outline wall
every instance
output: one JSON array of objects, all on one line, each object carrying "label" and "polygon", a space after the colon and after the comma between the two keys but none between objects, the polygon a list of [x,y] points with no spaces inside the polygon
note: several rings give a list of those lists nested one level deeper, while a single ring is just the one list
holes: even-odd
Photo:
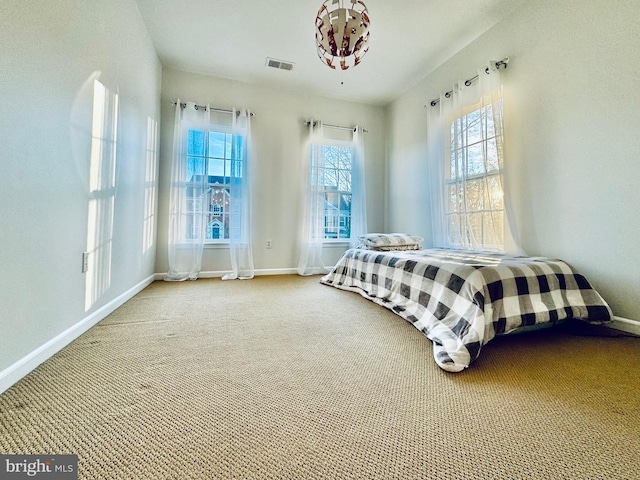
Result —
[{"label": "wall", "polygon": [[[286,90],[259,86],[208,76],[183,72],[165,68],[163,72],[162,93],[162,121],[161,141],[157,272],[167,272],[167,251],[169,191],[173,129],[174,103],[178,99],[224,109],[247,108],[256,113],[252,120],[253,164],[255,181],[252,189],[254,260],[257,273],[282,273],[296,267],[299,253],[298,230],[298,218],[301,204],[302,152],[306,129],[304,120],[315,118],[329,124],[345,126],[361,125],[369,131],[365,135],[367,204],[369,229],[379,230],[383,228],[384,190],[384,142],[385,128],[383,108],[294,93]],[[216,275],[231,269],[228,248],[205,248],[202,268],[203,274]],[[334,264],[343,250],[344,246],[326,250],[323,258],[327,264]],[[266,240],[272,240],[272,249],[266,249]]]},{"label": "wall", "polygon": [[[0,261],[3,271],[0,281],[0,391],[71,339],[70,330],[88,319],[96,320],[110,304],[153,275],[155,258],[153,203],[145,205],[145,195],[152,200],[155,185],[153,147],[147,152],[147,139],[159,117],[161,67],[134,0],[4,0],[0,5],[0,105],[0,179]],[[94,80],[98,80],[119,102],[115,157],[109,155],[109,142],[97,142],[92,137],[94,122]],[[90,251],[88,273],[81,272],[82,252]]]},{"label": "wall", "polygon": [[[637,211],[640,200],[640,136],[637,132],[640,124],[640,90],[638,86],[640,69],[640,2],[633,0],[600,1],[534,0],[487,32],[439,67],[388,107],[388,203],[386,213],[386,230],[401,230],[429,235],[428,191],[422,185],[426,183],[426,103],[459,79],[467,79],[489,59],[511,58],[506,77],[505,106],[507,155],[511,170],[510,176],[521,243],[528,254],[562,258],[581,270],[611,305],[615,315],[640,321],[640,254],[637,246],[640,233],[640,216]],[[420,206],[408,210],[407,205]]]}]

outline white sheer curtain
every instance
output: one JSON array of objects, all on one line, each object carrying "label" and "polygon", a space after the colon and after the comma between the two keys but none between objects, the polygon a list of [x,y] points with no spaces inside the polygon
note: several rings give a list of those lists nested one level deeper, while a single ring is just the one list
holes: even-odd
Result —
[{"label": "white sheer curtain", "polygon": [[309,275],[327,273],[328,269],[322,259],[322,252],[325,228],[324,224],[325,204],[323,187],[325,182],[320,178],[324,170],[324,156],[320,148],[316,148],[313,144],[320,144],[323,139],[323,122],[311,120],[309,124],[309,130],[308,137],[303,150],[303,165],[305,165],[304,188],[305,189],[302,220],[302,228],[300,238],[301,249],[297,271],[299,275]]},{"label": "white sheer curtain", "polygon": [[366,205],[365,170],[365,157],[363,128],[359,126],[355,128],[353,136],[354,150],[352,173],[352,188],[351,221],[350,247],[355,248],[361,243],[359,237],[364,234],[368,233]]},{"label": "white sheer curtain", "polygon": [[[339,208],[343,211],[343,203],[349,206],[349,238],[340,236],[345,227],[342,223],[330,224],[338,230],[338,241],[348,242],[351,248],[361,243],[359,237],[367,232],[365,173],[365,157],[363,137],[363,129],[357,126],[353,131],[351,141],[345,139],[325,138],[325,128],[337,128],[333,126],[323,126],[322,122],[311,120],[309,124],[308,138],[303,151],[303,164],[305,165],[303,219],[300,239],[301,251],[297,270],[299,275],[309,275],[326,273],[329,269],[322,260],[322,254],[325,241],[325,226],[328,201],[324,194],[332,193],[335,197],[337,188],[340,197]],[[338,172],[345,168],[343,163],[336,163],[335,148],[351,149],[351,166],[350,177]],[[336,127],[341,130],[346,127]],[[332,217],[332,221],[338,220]],[[350,183],[350,187],[345,186]]]},{"label": "white sheer curtain", "polygon": [[238,112],[234,109],[232,128],[232,144],[230,186],[230,202],[229,233],[230,253],[232,268],[232,272],[223,276],[222,280],[237,279],[249,279],[254,277],[254,267],[252,251],[251,226],[252,222],[251,211],[251,173],[252,169],[251,140],[251,112],[244,110]]},{"label": "white sheer curtain", "polygon": [[174,123],[174,136],[171,175],[168,251],[169,269],[164,280],[171,281],[196,280],[201,269],[203,246],[206,235],[208,203],[206,175],[203,174],[206,167],[204,157],[199,160],[189,159],[187,150],[189,129],[202,131],[204,136],[202,140],[206,146],[210,119],[210,107],[202,108],[191,102],[186,102],[186,106],[182,108],[180,99],[177,99]]},{"label": "white sheer curtain", "polygon": [[510,198],[504,184],[505,173],[507,166],[505,160],[502,74],[493,61],[490,66],[479,70],[475,81],[459,82],[446,94],[441,95],[437,106],[428,106],[428,155],[431,184],[432,230],[435,247],[460,248],[472,250],[500,250],[519,254],[523,253],[519,243],[511,209]]}]

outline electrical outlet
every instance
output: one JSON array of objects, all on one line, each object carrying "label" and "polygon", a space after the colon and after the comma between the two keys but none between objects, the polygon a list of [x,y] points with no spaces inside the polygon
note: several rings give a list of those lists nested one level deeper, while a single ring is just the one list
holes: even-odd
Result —
[{"label": "electrical outlet", "polygon": [[88,271],[89,267],[89,252],[83,252],[82,257],[82,272],[84,273]]},{"label": "electrical outlet", "polygon": [[267,249],[271,249],[272,247],[272,242],[271,240],[267,240],[266,243],[266,247]]}]

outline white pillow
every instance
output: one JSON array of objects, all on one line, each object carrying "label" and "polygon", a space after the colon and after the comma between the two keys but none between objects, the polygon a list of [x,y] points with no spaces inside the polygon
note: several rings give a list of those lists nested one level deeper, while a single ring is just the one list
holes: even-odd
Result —
[{"label": "white pillow", "polygon": [[403,247],[403,249],[417,249],[421,248],[420,244],[424,239],[419,236],[410,235],[402,233],[393,233],[389,234],[379,233],[369,233],[359,237],[359,239],[366,248],[380,248]]}]

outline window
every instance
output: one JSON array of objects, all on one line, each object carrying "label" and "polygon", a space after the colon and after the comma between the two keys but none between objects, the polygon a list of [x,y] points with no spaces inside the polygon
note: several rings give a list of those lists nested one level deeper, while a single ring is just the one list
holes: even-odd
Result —
[{"label": "window", "polygon": [[[188,213],[201,213],[203,185],[206,187],[205,196],[206,211],[204,220],[207,226],[205,242],[212,243],[229,240],[229,209],[232,178],[242,177],[243,171],[242,145],[243,137],[239,135],[233,136],[230,129],[222,126],[212,126],[208,131],[187,128],[186,197],[188,208]],[[187,227],[187,239],[197,238],[199,231],[199,225],[195,223],[198,217],[189,216],[191,222]]]},{"label": "window", "polygon": [[324,240],[332,240],[349,239],[351,235],[352,174],[353,162],[353,146],[349,143],[348,145],[332,144],[312,144],[311,149],[311,174],[310,179],[312,185],[317,185],[323,197],[324,207]]},{"label": "window", "polygon": [[455,247],[465,247],[471,245],[481,249],[504,250],[504,211],[501,157],[502,141],[495,132],[493,104],[472,107],[464,114],[453,121],[450,126],[450,155],[445,160],[445,178],[444,198],[448,245]]}]

